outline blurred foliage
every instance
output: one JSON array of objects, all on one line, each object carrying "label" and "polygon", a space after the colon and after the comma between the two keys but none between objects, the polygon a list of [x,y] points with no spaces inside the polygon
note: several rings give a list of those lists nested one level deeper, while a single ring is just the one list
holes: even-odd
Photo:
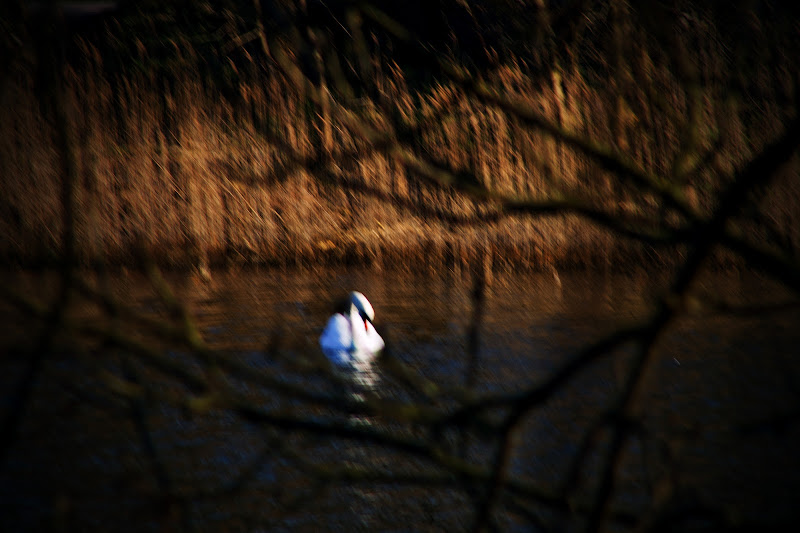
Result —
[{"label": "blurred foliage", "polygon": [[[313,78],[318,74],[312,50],[319,45],[336,52],[340,66],[349,76],[358,78],[360,46],[369,46],[369,55],[389,57],[400,65],[413,84],[427,84],[443,76],[419,50],[451,59],[480,73],[514,60],[547,77],[554,65],[577,61],[585,73],[594,72],[602,80],[614,69],[613,55],[643,47],[671,62],[680,59],[673,53],[679,34],[693,34],[698,41],[719,40],[727,51],[729,81],[746,87],[758,77],[758,69],[770,65],[785,54],[792,60],[796,49],[797,20],[800,10],[795,2],[773,0],[664,2],[656,0],[626,4],[580,0],[489,0],[469,2],[462,0],[388,0],[376,5],[386,18],[413,35],[417,46],[410,47],[379,21],[359,14],[364,2],[352,0],[216,0],[120,1],[95,14],[80,12],[66,18],[72,33],[95,44],[104,53],[104,63],[111,73],[136,68],[168,73],[188,62],[201,65],[204,73],[225,87],[231,83],[231,71],[247,71],[253,62],[266,69],[270,63],[258,41],[259,27],[271,38],[278,36],[295,49],[306,73]],[[37,11],[25,7],[29,2],[5,3],[3,45],[11,51],[19,44],[21,22],[35,27]],[[72,59],[80,60],[80,49],[74,48]],[[630,28],[620,36],[620,24]],[[311,31],[316,42],[308,42]]]}]

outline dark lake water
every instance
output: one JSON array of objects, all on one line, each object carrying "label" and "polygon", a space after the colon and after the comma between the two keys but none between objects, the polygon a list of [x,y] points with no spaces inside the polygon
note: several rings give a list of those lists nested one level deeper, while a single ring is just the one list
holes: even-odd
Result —
[{"label": "dark lake water", "polygon": [[[492,439],[448,430],[432,437],[427,425],[358,412],[363,398],[424,405],[446,413],[461,401],[466,385],[475,397],[511,395],[543,382],[588,344],[650,313],[655,298],[664,293],[667,276],[643,272],[624,276],[528,274],[497,274],[486,290],[476,357],[471,360],[468,333],[474,313],[471,279],[454,275],[418,275],[355,270],[312,272],[246,270],[214,273],[209,283],[182,276],[167,276],[212,351],[234,364],[211,369],[192,350],[155,339],[147,325],[122,316],[114,320],[79,297],[69,315],[81,337],[60,335],[45,359],[17,433],[0,468],[0,529],[4,531],[50,530],[155,531],[462,531],[471,529],[483,490],[456,476],[442,482],[442,469],[421,455],[358,436],[376,429],[413,442],[438,442],[471,465],[488,469],[495,449]],[[647,517],[653,502],[669,502],[659,512],[675,514],[676,529],[716,527],[715,519],[738,524],[757,522],[778,526],[796,521],[800,499],[800,332],[797,306],[735,313],[699,312],[675,321],[660,339],[644,377],[644,393],[638,399],[643,414],[625,448],[610,506],[629,518],[609,520],[608,530],[626,530],[632,517]],[[523,486],[558,492],[586,436],[619,392],[634,348],[628,345],[591,364],[523,418],[511,441],[506,478]],[[345,376],[320,370],[318,340],[334,298],[354,289],[368,295],[395,362],[416,377],[409,386],[396,371],[377,363],[366,375]],[[502,491],[492,507],[493,526],[503,531],[578,530],[583,524],[582,502],[591,501],[610,433],[600,431],[570,497],[574,508],[551,505],[512,491]],[[92,326],[118,329],[130,340],[181,367],[234,390],[240,403],[190,411],[179,400],[196,393],[175,377],[154,369],[145,355],[133,355],[84,331]],[[0,409],[4,418],[29,359],[23,353],[41,338],[42,325],[2,303]],[[706,304],[710,294],[731,304],[759,305],[797,300],[773,284],[751,275],[727,274],[699,281],[694,292]],[[120,302],[140,315],[167,325],[171,318],[145,277],[115,274],[107,286]],[[27,272],[4,275],[23,294],[46,298],[55,293],[53,276]],[[332,422],[355,430],[341,435],[282,425],[284,416],[309,422],[315,428]],[[372,478],[317,481],[321,472],[340,472],[335,469],[369,469]],[[324,398],[344,398],[343,408],[298,397],[293,391]],[[275,418],[247,418],[242,402]],[[415,388],[420,379],[435,385],[439,392],[428,394]],[[251,369],[264,379],[239,375],[235,369]]]}]

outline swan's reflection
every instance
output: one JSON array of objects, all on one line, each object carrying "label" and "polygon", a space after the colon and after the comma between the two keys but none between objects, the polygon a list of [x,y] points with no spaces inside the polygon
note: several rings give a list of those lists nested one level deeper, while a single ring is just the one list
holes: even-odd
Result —
[{"label": "swan's reflection", "polygon": [[[368,401],[369,396],[373,396],[377,394],[381,380],[379,371],[372,361],[359,361],[347,366],[335,366],[333,371],[336,378],[344,387],[343,394],[347,399],[358,404]],[[372,425],[371,417],[361,413],[350,413],[347,418],[350,423],[362,425]]]}]

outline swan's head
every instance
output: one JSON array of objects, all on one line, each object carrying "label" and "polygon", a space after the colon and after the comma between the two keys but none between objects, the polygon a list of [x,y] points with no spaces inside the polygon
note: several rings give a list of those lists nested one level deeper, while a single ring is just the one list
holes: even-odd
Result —
[{"label": "swan's head", "polygon": [[372,306],[365,296],[361,293],[357,291],[350,292],[350,304],[355,307],[363,319],[372,322],[374,319],[375,314]]}]

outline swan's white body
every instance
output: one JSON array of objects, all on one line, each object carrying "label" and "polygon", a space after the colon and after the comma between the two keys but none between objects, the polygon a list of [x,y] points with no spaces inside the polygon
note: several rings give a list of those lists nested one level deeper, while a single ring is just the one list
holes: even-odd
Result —
[{"label": "swan's white body", "polygon": [[369,303],[361,293],[353,292],[351,296],[351,305],[348,314],[337,313],[330,318],[320,338],[320,345],[323,351],[330,361],[338,366],[350,366],[371,361],[385,345],[382,338],[375,329],[371,321],[374,317],[374,311]]}]

